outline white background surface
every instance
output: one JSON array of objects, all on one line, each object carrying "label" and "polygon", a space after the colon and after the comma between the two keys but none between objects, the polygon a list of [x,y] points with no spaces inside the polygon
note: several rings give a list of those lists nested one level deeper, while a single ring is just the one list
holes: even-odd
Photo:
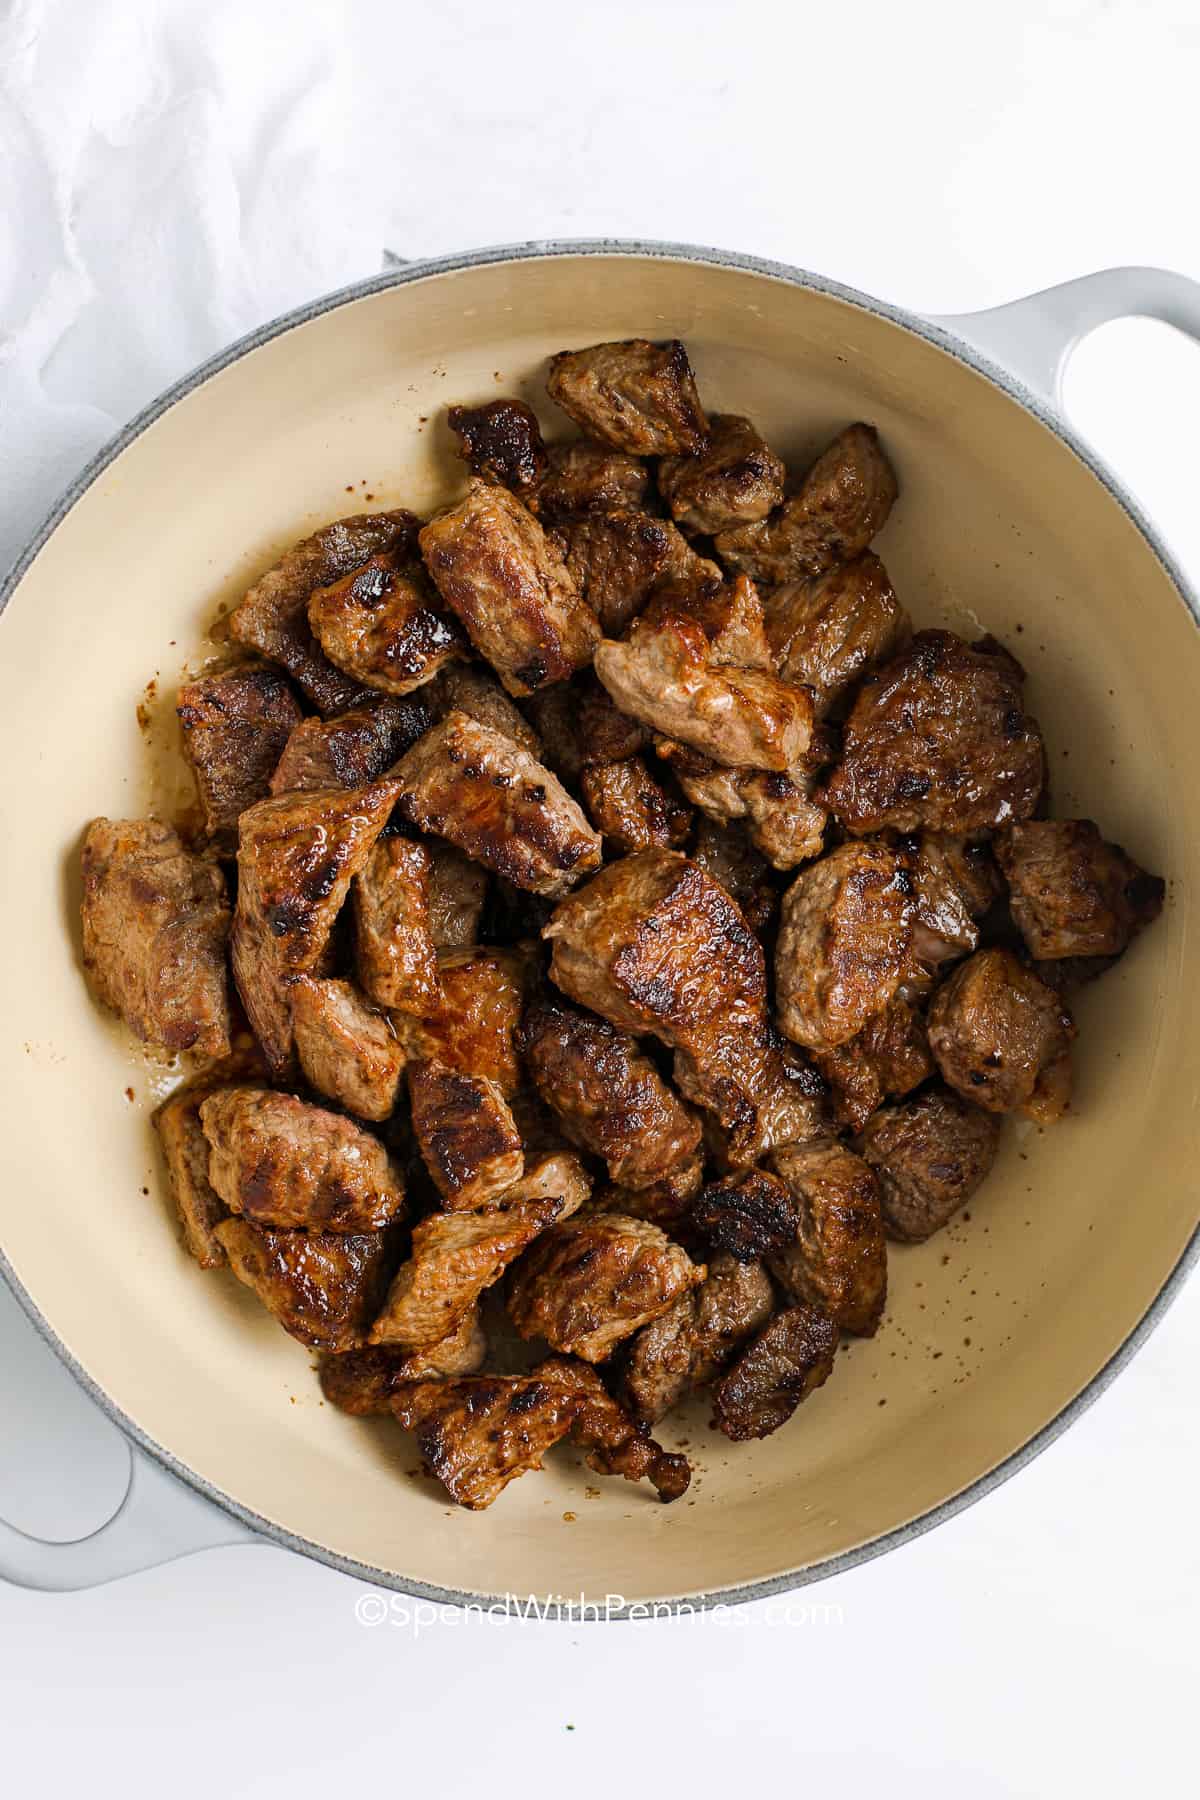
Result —
[{"label": "white background surface", "polygon": [[[864,1],[841,7],[725,0],[433,5],[21,0],[0,10],[0,416],[4,447],[0,551],[7,562],[70,475],[122,420],[193,363],[285,306],[379,268],[383,245],[406,257],[534,236],[625,234],[713,243],[799,263],[923,311],[978,308],[1103,264],[1150,261],[1200,275],[1194,184],[1200,16],[1191,0],[1008,0],[1004,7]],[[7,1792],[305,1796],[330,1790],[515,1793],[564,1780],[581,1796],[663,1782],[703,1794],[732,1779],[950,1800],[1190,1786],[1200,1568],[1195,1519],[1200,1286],[1194,1283],[1131,1369],[1073,1430],[1014,1482],[929,1537],[795,1598],[713,1618],[605,1626],[356,1620],[357,1583],[266,1546],[216,1551],[85,1594],[50,1596],[0,1586],[0,1744]],[[1200,353],[1166,329],[1137,322],[1107,328],[1076,353],[1066,394],[1073,417],[1129,481],[1200,579],[1193,420],[1200,405]],[[125,1450],[0,1295],[0,1513],[61,1538],[98,1525],[124,1489]]]}]

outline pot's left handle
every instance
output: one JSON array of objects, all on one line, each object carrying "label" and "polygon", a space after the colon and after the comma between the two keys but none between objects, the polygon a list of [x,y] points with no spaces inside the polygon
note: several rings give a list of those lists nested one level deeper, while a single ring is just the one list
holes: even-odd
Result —
[{"label": "pot's left handle", "polygon": [[204,1549],[264,1541],[253,1532],[196,1493],[131,1445],[131,1474],[125,1496],[116,1514],[93,1534],[73,1542],[57,1543],[33,1537],[0,1519],[0,1578],[22,1587],[63,1592],[94,1587]]},{"label": "pot's left handle", "polygon": [[969,314],[933,317],[930,322],[966,341],[1018,377],[1037,394],[1061,411],[1061,379],[1072,351],[1082,338],[1102,324],[1122,317],[1143,316],[1159,319],[1200,341],[1200,283],[1178,273],[1157,268],[1131,266],[1101,270],[994,308]]}]

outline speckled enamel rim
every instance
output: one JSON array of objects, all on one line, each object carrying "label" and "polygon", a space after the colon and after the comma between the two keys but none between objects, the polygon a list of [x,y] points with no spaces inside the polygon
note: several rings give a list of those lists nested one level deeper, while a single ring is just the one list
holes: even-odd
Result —
[{"label": "speckled enamel rim", "polygon": [[[389,288],[493,263],[582,255],[627,256],[716,266],[763,276],[836,299],[883,318],[925,340],[976,371],[1035,416],[1086,465],[1139,530],[1199,626],[1200,602],[1160,537],[1118,480],[1047,404],[1013,376],[941,326],[812,273],[788,265],[707,247],[616,239],[538,241],[483,249],[399,266],[339,290],[260,327],[193,370],[144,409],[97,454],[61,496],[0,587],[0,612],[59,523],[104,470],[164,412],[202,383],[276,337],[323,314]],[[1044,1451],[1100,1396],[1151,1335],[1179,1293],[1200,1256],[1199,1226],[1148,1310],[1107,1363],[1051,1421],[1003,1461],[955,1495],[903,1525],[846,1552],[770,1579],[660,1602],[674,1612],[709,1610],[782,1594],[851,1569],[914,1540],[992,1492]],[[252,1512],[189,1469],[127,1416],[69,1352],[18,1279],[0,1247],[0,1272],[37,1330],[95,1402],[132,1441],[169,1472],[260,1536],[363,1581],[437,1603],[480,1606],[501,1605],[505,1597],[423,1584],[335,1553]],[[541,1616],[576,1623],[593,1621],[598,1613],[564,1602],[548,1605]],[[605,1621],[643,1615],[644,1607],[598,1612]]]}]

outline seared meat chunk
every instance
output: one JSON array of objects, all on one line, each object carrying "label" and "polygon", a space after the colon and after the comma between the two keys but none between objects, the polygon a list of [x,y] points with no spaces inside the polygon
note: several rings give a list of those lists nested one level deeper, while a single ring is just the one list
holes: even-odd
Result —
[{"label": "seared meat chunk", "polygon": [[586,1212],[575,1219],[551,1226],[524,1256],[510,1278],[508,1312],[521,1337],[544,1337],[555,1349],[595,1363],[606,1359],[618,1343],[664,1312],[705,1277],[704,1265],[694,1266],[684,1250],[651,1224],[618,1214]]},{"label": "seared meat chunk", "polygon": [[458,1505],[480,1511],[491,1505],[510,1480],[541,1467],[544,1453],[569,1432],[582,1403],[579,1393],[563,1381],[542,1379],[536,1370],[528,1376],[475,1375],[458,1379],[398,1383],[390,1407],[401,1426],[414,1432],[424,1463]]},{"label": "seared meat chunk", "polygon": [[629,1345],[622,1372],[623,1393],[636,1419],[650,1425],[664,1416],[691,1387],[706,1384],[730,1361],[740,1344],[767,1324],[774,1307],[774,1294],[768,1273],[759,1261],[741,1261],[722,1251],[712,1257],[705,1281],[661,1317],[647,1325]]},{"label": "seared meat chunk", "polygon": [[718,824],[745,821],[748,838],[774,868],[788,870],[821,854],[828,820],[828,810],[812,797],[818,784],[817,774],[806,769],[811,753],[792,771],[778,772],[728,768],[673,740],[659,739],[655,749],[670,765],[686,798]]},{"label": "seared meat chunk", "polygon": [[915,903],[912,946],[913,965],[911,986],[923,987],[925,974],[933,975],[945,964],[967,955],[977,946],[979,934],[975,919],[987,906],[978,907],[979,885],[960,841],[924,832],[916,841],[904,846],[910,853]]},{"label": "seared meat chunk", "polygon": [[378,1232],[356,1234],[264,1229],[245,1218],[229,1218],[216,1227],[216,1234],[238,1279],[254,1291],[261,1302],[290,1335],[302,1343],[331,1351],[348,1351],[360,1347],[385,1290],[389,1257],[386,1236]]},{"label": "seared meat chunk", "polygon": [[595,1195],[589,1203],[592,1211],[622,1214],[657,1226],[669,1236],[683,1238],[688,1235],[691,1206],[701,1188],[703,1177],[703,1157],[698,1153],[695,1158],[678,1166],[648,1186],[636,1188],[616,1184]]},{"label": "seared meat chunk", "polygon": [[779,895],[771,881],[766,859],[751,843],[746,832],[738,824],[721,824],[707,814],[697,820],[694,843],[690,853],[693,860],[729,893],[755,934],[761,934],[776,910]]},{"label": "seared meat chunk", "polygon": [[541,691],[526,703],[542,743],[541,760],[569,783],[578,783],[583,771],[590,765],[624,761],[642,752],[652,742],[649,728],[617,709],[607,692],[590,671],[576,679]]},{"label": "seared meat chunk", "polygon": [[423,697],[407,699],[375,695],[361,706],[330,719],[306,718],[291,732],[268,785],[271,794],[336,787],[351,788],[365,786],[381,777],[434,722]]},{"label": "seared meat chunk", "polygon": [[1029,818],[1037,808],[1045,781],[1045,760],[1040,730],[1022,709],[1022,672],[1008,655],[970,646],[948,631],[922,631],[897,657],[863,683],[846,724],[842,760],[827,784],[824,797],[841,825],[855,835],[889,829],[905,832],[928,830],[968,835]]},{"label": "seared meat chunk", "polygon": [[620,1475],[631,1482],[647,1478],[665,1503],[682,1497],[689,1485],[692,1471],[685,1455],[666,1452],[634,1422],[606,1388],[595,1370],[574,1359],[552,1357],[538,1365],[534,1373],[541,1379],[558,1383],[578,1398],[578,1409],[571,1427],[572,1440],[586,1449],[588,1466],[600,1475]]},{"label": "seared meat chunk", "polygon": [[709,432],[685,346],[676,339],[659,344],[636,338],[628,341],[599,344],[574,352],[562,351],[551,359],[547,393],[587,435],[610,448],[644,456],[689,455],[703,449]]},{"label": "seared meat chunk", "polygon": [[898,994],[851,1039],[832,1049],[814,1052],[814,1062],[830,1089],[834,1114],[838,1124],[858,1131],[886,1098],[902,1096],[919,1085],[934,1071],[923,1019],[911,1001]]},{"label": "seared meat chunk", "polygon": [[214,1229],[228,1214],[228,1209],[208,1179],[209,1146],[200,1122],[200,1105],[214,1090],[212,1082],[202,1081],[177,1090],[154,1112],[153,1121],[165,1161],[171,1192],[179,1213],[185,1247],[202,1268],[210,1269],[224,1266],[227,1258]]},{"label": "seared meat chunk", "polygon": [[446,1209],[466,1209],[486,1205],[520,1179],[525,1170],[522,1143],[511,1112],[499,1088],[491,1080],[453,1070],[436,1061],[424,1060],[409,1064],[408,1079],[414,1137]]},{"label": "seared meat chunk", "polygon": [[488,1350],[477,1307],[467,1312],[453,1332],[439,1343],[414,1352],[393,1346],[367,1347],[340,1353],[326,1353],[320,1361],[320,1384],[325,1398],[344,1412],[357,1417],[391,1413],[391,1397],[400,1383],[475,1374],[482,1366]]},{"label": "seared meat chunk", "polygon": [[796,1237],[799,1226],[799,1206],[791,1189],[781,1177],[756,1167],[737,1177],[705,1187],[691,1206],[690,1223],[706,1242],[718,1251],[745,1263],[786,1248]]},{"label": "seared meat chunk", "polygon": [[432,1214],[413,1227],[410,1257],[397,1271],[384,1305],[372,1327],[369,1341],[375,1345],[397,1344],[417,1350],[439,1342],[453,1332],[484,1290],[493,1284],[508,1266],[561,1212],[563,1201],[553,1197],[506,1203],[498,1207]]},{"label": "seared meat chunk", "polygon": [[515,1040],[525,1002],[529,965],[519,953],[507,949],[473,948],[439,953],[437,994],[432,1009],[419,1018],[396,1018],[395,1023],[408,1058],[436,1059],[455,1070],[477,1074],[494,1082],[509,1102],[522,1085],[522,1072]]},{"label": "seared meat chunk", "polygon": [[797,1203],[798,1221],[793,1241],[769,1255],[769,1267],[791,1300],[817,1306],[843,1330],[868,1337],[877,1331],[886,1298],[887,1265],[879,1186],[870,1167],[842,1143],[829,1139],[779,1151],[771,1158],[774,1171],[787,1184]]},{"label": "seared meat chunk", "polygon": [[1079,957],[1116,957],[1123,953],[1133,937],[1160,914],[1165,891],[1163,880],[1147,873],[1117,845],[1105,842],[1093,821],[1083,820],[1032,820],[1011,826],[996,842],[996,856],[1008,884],[1011,913],[1034,959]]},{"label": "seared meat chunk", "polygon": [[989,1112],[1021,1111],[1041,1123],[1051,1123],[1068,1108],[1070,1091],[1070,1044],[1075,1034],[1074,1023],[1061,998],[1005,948],[981,950],[957,968],[935,993],[930,1006],[928,1025],[930,1047],[944,1079],[953,1088]]},{"label": "seared meat chunk", "polygon": [[657,580],[664,572],[670,556],[671,542],[666,525],[645,512],[631,507],[588,511],[565,520],[548,534],[562,555],[577,591],[598,618],[605,636],[617,637],[646,602]]},{"label": "seared meat chunk", "polygon": [[358,1117],[373,1121],[385,1120],[393,1113],[405,1055],[386,1016],[366,1001],[349,982],[337,979],[316,979],[302,975],[291,990],[293,1028],[301,1067],[310,1086]]},{"label": "seared meat chunk", "polygon": [[535,517],[507,489],[476,482],[464,500],[441,514],[419,534],[422,552],[430,574],[444,601],[458,616],[479,653],[494,667],[508,693],[520,696],[565,678],[589,663],[601,633],[594,614],[580,597],[558,549],[548,538]]},{"label": "seared meat chunk", "polygon": [[814,579],[795,581],[773,590],[765,602],[767,632],[780,674],[792,681],[808,685],[815,692],[818,717],[827,714],[860,678],[895,654],[912,627],[881,561],[869,551],[848,563],[837,565]]},{"label": "seared meat chunk", "polygon": [[546,997],[532,1004],[525,1013],[520,1036],[525,1065],[542,1100],[554,1110],[568,1139],[605,1160],[611,1181],[633,1188],[647,1187],[696,1157],[702,1136],[695,1115],[676,1096],[632,1038],[600,1018]]},{"label": "seared meat chunk", "polygon": [[557,1204],[556,1222],[561,1222],[581,1210],[590,1200],[591,1180],[580,1159],[573,1152],[556,1147],[551,1149],[539,1146],[522,1133],[526,1145],[525,1172],[503,1195],[503,1205],[508,1206],[526,1202],[550,1200]]},{"label": "seared meat chunk", "polygon": [[455,711],[461,711],[480,724],[501,732],[535,757],[542,757],[539,736],[491,673],[478,664],[451,663],[446,666],[420,697],[432,710],[435,722],[439,722]]},{"label": "seared meat chunk", "polygon": [[712,415],[708,443],[698,454],[664,458],[658,469],[658,486],[677,524],[691,532],[713,534],[764,518],[783,500],[785,471],[783,463],[766,444],[749,419],[740,415]]},{"label": "seared meat chunk", "polygon": [[905,1103],[880,1110],[868,1121],[860,1141],[861,1156],[875,1171],[879,1184],[884,1224],[889,1237],[906,1242],[922,1242],[943,1226],[974,1194],[992,1168],[999,1137],[999,1121],[944,1088],[934,1088]]},{"label": "seared meat chunk", "polygon": [[358,974],[365,993],[380,1006],[420,1015],[436,1003],[438,988],[437,960],[431,915],[432,853],[426,845],[389,834],[376,843],[352,887]]},{"label": "seared meat chunk", "polygon": [[584,801],[593,823],[610,845],[624,853],[656,846],[680,847],[688,836],[693,818],[689,810],[675,802],[651,774],[642,757],[634,756],[620,761],[589,764],[582,773],[581,784]]},{"label": "seared meat chunk", "polygon": [[238,818],[243,810],[266,796],[270,779],[293,729],[300,723],[303,713],[287,680],[278,670],[259,663],[248,663],[192,680],[180,688],[176,710],[181,725],[184,753],[194,773],[208,839],[219,849],[227,852],[236,846]]},{"label": "seared meat chunk", "polygon": [[118,1014],[143,1042],[171,1053],[188,1050],[217,1059],[230,1050],[225,949],[231,923],[224,877],[217,864],[189,853],[172,827],[155,820],[114,821],[94,820],[85,834],[81,857],[83,966],[95,998]]},{"label": "seared meat chunk", "polygon": [[898,491],[895,473],[880,447],[876,430],[859,422],[840,433],[809,471],[798,492],[767,518],[720,533],[715,546],[724,563],[774,585],[820,574],[836,563],[849,562],[863,553],[887,520]]},{"label": "seared meat chunk", "polygon": [[914,910],[913,887],[908,858],[884,843],[847,843],[802,871],[784,896],[776,955],[776,980],[780,1027],[792,1040],[816,1050],[829,1050],[852,1039],[893,997],[904,975],[911,947]]},{"label": "seared meat chunk", "polygon": [[714,1426],[735,1442],[766,1437],[787,1422],[800,1403],[827,1380],[833,1369],[838,1339],[837,1326],[819,1309],[806,1303],[778,1312],[717,1383],[714,1392]]},{"label": "seared meat chunk", "polygon": [[380,553],[331,585],[317,589],[309,601],[309,623],[329,661],[367,687],[402,696],[430,681],[442,666],[465,652],[466,641],[458,621],[443,608],[420,563],[403,553]]},{"label": "seared meat chunk", "polygon": [[447,424],[459,440],[459,451],[474,476],[524,495],[536,489],[548,470],[548,459],[537,417],[525,403],[513,398],[500,398],[476,407],[452,406],[447,411]]},{"label": "seared meat chunk", "polygon": [[273,1072],[282,1073],[290,1063],[293,1047],[289,985],[296,976],[317,971],[353,876],[363,867],[398,795],[399,783],[386,780],[356,790],[330,789],[286,793],[258,803],[241,816],[238,858],[238,895],[231,938],[233,974],[252,1027]]},{"label": "seared meat chunk", "polygon": [[358,515],[334,522],[293,547],[250,589],[230,619],[232,638],[282,666],[323,715],[344,711],[367,695],[361,684],[334,666],[316,643],[309,623],[308,606],[311,595],[358,568],[372,555],[389,551],[412,552],[420,522],[413,514],[403,510]]},{"label": "seared meat chunk", "polygon": [[541,516],[549,520],[561,519],[582,512],[615,508],[640,508],[651,484],[649,465],[623,452],[611,450],[583,440],[550,445],[548,452],[549,470],[530,503]]},{"label": "seared meat chunk", "polygon": [[466,948],[476,944],[488,885],[487,871],[448,843],[435,841],[428,846],[431,858],[428,895],[429,927],[435,946],[440,950]]},{"label": "seared meat chunk", "polygon": [[424,736],[394,770],[401,791],[397,806],[400,816],[424,830],[437,833],[520,888],[555,898],[601,861],[601,841],[555,776],[509,738],[456,710]]},{"label": "seared meat chunk", "polygon": [[381,1143],[352,1120],[287,1094],[246,1086],[221,1088],[200,1103],[200,1121],[210,1145],[209,1181],[230,1209],[259,1225],[330,1233],[378,1231],[404,1213],[405,1199],[403,1177],[389,1159]]}]

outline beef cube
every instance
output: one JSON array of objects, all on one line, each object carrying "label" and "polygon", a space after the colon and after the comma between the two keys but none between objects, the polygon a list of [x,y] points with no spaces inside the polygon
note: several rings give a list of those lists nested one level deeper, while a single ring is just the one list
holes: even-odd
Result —
[{"label": "beef cube", "polygon": [[541,516],[553,522],[584,511],[642,507],[650,485],[649,466],[624,452],[610,450],[583,440],[551,445],[548,451],[549,470],[530,503]]},{"label": "beef cube", "polygon": [[242,811],[267,796],[270,779],[293,730],[302,721],[303,713],[286,678],[277,670],[260,663],[248,663],[198,678],[180,687],[176,709],[182,729],[184,754],[193,770],[208,838],[220,851],[231,851],[237,842],[237,821]]},{"label": "beef cube", "polygon": [[221,1088],[201,1102],[200,1121],[210,1146],[209,1181],[230,1210],[259,1225],[331,1233],[377,1231],[404,1214],[404,1181],[380,1142],[354,1121],[286,1094],[249,1086]]},{"label": "beef cube", "polygon": [[863,683],[846,724],[842,759],[826,786],[824,798],[843,828],[856,835],[888,829],[904,832],[927,830],[963,835],[989,830],[1033,816],[1045,783],[1045,757],[1039,728],[1022,710],[1021,673],[1009,657],[972,647],[948,631],[918,632],[908,648]]},{"label": "beef cube", "polygon": [[479,1375],[450,1381],[434,1380],[398,1384],[392,1398],[392,1412],[403,1428],[413,1431],[424,1462],[457,1504],[474,1511],[489,1507],[511,1480],[541,1467],[545,1452],[568,1434],[581,1405],[580,1394],[561,1381],[541,1379],[536,1370],[528,1376]]},{"label": "beef cube", "polygon": [[887,1261],[879,1186],[870,1166],[843,1144],[830,1139],[775,1152],[771,1168],[789,1187],[797,1203],[798,1223],[792,1242],[768,1255],[768,1265],[791,1301],[819,1307],[840,1329],[859,1335],[874,1336],[883,1313],[887,1287]]},{"label": "beef cube", "polygon": [[421,696],[433,713],[434,722],[439,722],[455,711],[464,712],[472,719],[507,736],[537,759],[542,755],[539,736],[491,673],[477,664],[451,663],[446,666]]},{"label": "beef cube", "polygon": [[751,842],[746,831],[737,824],[717,822],[706,810],[697,821],[691,858],[710,876],[726,889],[756,935],[761,935],[776,911],[779,897],[771,880],[767,860]]},{"label": "beef cube", "polygon": [[756,1167],[735,1178],[706,1186],[692,1205],[689,1221],[705,1242],[719,1252],[746,1263],[785,1249],[797,1236],[800,1220],[798,1200],[782,1177]]},{"label": "beef cube", "polygon": [[663,458],[658,467],[658,485],[675,521],[686,531],[713,534],[764,519],[783,501],[785,473],[783,461],[772,452],[748,418],[738,415],[711,415],[708,444],[696,455]]},{"label": "beef cube", "polygon": [[454,711],[410,750],[394,771],[401,789],[397,810],[409,823],[441,836],[518,887],[550,897],[558,896],[601,861],[601,840],[554,775],[508,737]]},{"label": "beef cube", "polygon": [[849,843],[840,846],[799,874],[784,896],[776,955],[776,985],[780,1027],[792,1040],[815,1050],[830,1050],[854,1037],[894,997],[908,965],[914,912],[913,886],[907,857],[883,843]]},{"label": "beef cube", "polygon": [[518,952],[506,949],[471,948],[438,954],[438,987],[433,1009],[420,1018],[396,1018],[395,1023],[408,1058],[435,1059],[456,1070],[477,1074],[494,1082],[509,1102],[522,1085],[522,1072],[516,1042],[529,976],[528,963]]},{"label": "beef cube", "polygon": [[945,964],[958,959],[976,949],[979,938],[976,916],[977,887],[972,882],[959,841],[926,832],[909,845],[915,902],[912,948],[912,984],[920,988]]},{"label": "beef cube", "polygon": [[923,1019],[912,1002],[899,993],[852,1038],[838,1047],[813,1053],[816,1066],[829,1087],[837,1124],[857,1131],[888,1097],[900,1097],[919,1085],[934,1071]]},{"label": "beef cube", "polygon": [[1037,960],[1079,957],[1115,957],[1122,954],[1133,937],[1160,914],[1165,891],[1164,881],[1147,873],[1117,845],[1105,842],[1093,821],[1085,820],[1031,820],[1011,826],[996,842],[996,856],[1008,884],[1011,912],[1032,956]]},{"label": "beef cube", "polygon": [[227,1257],[214,1229],[230,1213],[208,1179],[209,1146],[200,1122],[200,1104],[215,1091],[213,1082],[201,1081],[175,1091],[152,1115],[167,1170],[170,1189],[179,1214],[185,1247],[203,1269],[224,1267]]},{"label": "beef cube", "polygon": [[389,1258],[386,1237],[380,1232],[357,1234],[264,1229],[245,1218],[227,1218],[215,1230],[236,1278],[254,1291],[261,1302],[289,1334],[304,1344],[337,1353],[360,1347],[385,1290]]},{"label": "beef cube", "polygon": [[349,982],[337,979],[318,979],[300,976],[291,990],[293,1027],[300,1064],[309,1085],[359,1118],[381,1122],[392,1114],[404,1065],[403,1051],[386,1016],[366,1001]]},{"label": "beef cube", "polygon": [[271,794],[336,787],[351,789],[368,785],[381,777],[430,726],[433,718],[422,697],[405,699],[375,695],[361,706],[330,719],[306,718],[291,732],[268,785]]},{"label": "beef cube", "polygon": [[957,968],[935,993],[929,1009],[928,1031],[931,1050],[945,1082],[979,1106],[991,1112],[1021,1111],[1043,1124],[1053,1122],[1068,1108],[1070,1093],[1070,1044],[1075,1034],[1074,1023],[1061,998],[1005,948],[981,950]]},{"label": "beef cube", "polygon": [[506,1267],[558,1216],[563,1202],[553,1197],[462,1211],[430,1214],[413,1228],[410,1258],[398,1269],[382,1309],[371,1328],[369,1341],[374,1345],[398,1345],[417,1350],[439,1342],[453,1332],[484,1290],[500,1278]]},{"label": "beef cube", "polygon": [[492,665],[509,694],[521,696],[567,677],[590,662],[601,633],[594,614],[580,597],[560,553],[531,513],[505,489],[476,482],[465,499],[442,513],[420,533],[421,549],[429,572],[445,603],[458,615],[476,649]]},{"label": "beef cube", "polygon": [[115,821],[95,820],[85,834],[81,856],[83,968],[95,998],[118,1014],[144,1043],[172,1054],[188,1049],[215,1060],[231,1050],[225,955],[231,919],[223,873],[215,863],[189,853],[172,827],[155,820]]},{"label": "beef cube", "polygon": [[614,850],[628,853],[653,846],[680,847],[691,831],[692,812],[676,803],[653,777],[641,756],[634,756],[621,761],[589,764],[582,773],[581,784],[584,802],[595,826]]},{"label": "beef cube", "polygon": [[420,1015],[436,1004],[438,989],[437,957],[431,915],[433,856],[428,846],[392,834],[380,837],[352,885],[358,975],[365,993],[380,1006]]},{"label": "beef cube", "polygon": [[585,1448],[588,1467],[602,1475],[619,1475],[632,1482],[647,1478],[665,1503],[680,1498],[690,1485],[691,1471],[687,1458],[680,1453],[668,1453],[635,1422],[609,1393],[595,1370],[573,1359],[553,1357],[538,1365],[534,1373],[543,1380],[558,1383],[578,1398],[579,1406],[571,1427],[572,1440]]},{"label": "beef cube", "polygon": [[689,1235],[691,1206],[701,1188],[703,1177],[703,1157],[698,1154],[694,1158],[679,1165],[649,1185],[637,1188],[616,1184],[595,1195],[589,1203],[591,1211],[622,1214],[655,1225],[669,1236],[682,1239]]},{"label": "beef cube", "polygon": [[646,1326],[629,1345],[622,1372],[622,1391],[636,1419],[651,1425],[671,1410],[690,1388],[708,1383],[732,1358],[741,1344],[767,1324],[774,1307],[774,1293],[767,1271],[759,1261],[741,1261],[721,1251],[710,1259],[706,1280],[658,1319]]},{"label": "beef cube", "polygon": [[370,1347],[323,1355],[319,1369],[320,1385],[325,1398],[342,1411],[357,1417],[390,1414],[392,1396],[402,1382],[450,1378],[477,1373],[486,1358],[487,1346],[477,1307],[464,1314],[458,1326],[442,1341],[417,1352],[390,1346]]},{"label": "beef cube", "polygon": [[408,1079],[414,1134],[424,1162],[448,1211],[485,1206],[520,1180],[525,1170],[522,1144],[513,1116],[499,1088],[491,1080],[453,1070],[435,1061],[425,1060],[409,1064]]},{"label": "beef cube", "polygon": [[316,641],[309,623],[308,604],[313,593],[347,575],[376,553],[412,550],[420,523],[412,513],[401,510],[358,515],[334,522],[293,547],[248,592],[229,620],[232,639],[281,665],[323,715],[342,712],[368,696],[361,684],[331,664]]},{"label": "beef cube", "polygon": [[456,618],[446,612],[421,565],[402,553],[382,552],[330,585],[316,590],[309,601],[309,624],[330,662],[367,687],[402,697],[431,680],[447,662],[466,653],[466,638]]},{"label": "beef cube", "polygon": [[884,1225],[889,1236],[903,1242],[920,1242],[930,1237],[970,1200],[992,1168],[999,1138],[999,1121],[945,1088],[931,1088],[909,1102],[879,1110],[867,1123],[860,1141],[861,1156],[875,1170],[880,1190]]},{"label": "beef cube", "polygon": [[776,869],[788,870],[821,854],[828,822],[828,810],[813,798],[819,778],[807,769],[808,756],[793,771],[773,772],[726,767],[692,749],[668,739],[659,739],[655,748],[672,769],[686,798],[718,825],[744,821],[749,840]]},{"label": "beef cube", "polygon": [[627,508],[587,511],[550,530],[549,537],[561,554],[578,593],[596,615],[605,636],[617,637],[645,604],[669,560],[671,542],[666,525],[642,510]]},{"label": "beef cube", "polygon": [[805,577],[817,577],[836,563],[847,563],[862,554],[885,524],[898,493],[896,478],[872,427],[859,423],[844,429],[812,467],[797,493],[767,518],[724,531],[716,538],[716,549],[725,564],[773,585]]},{"label": "beef cube", "polygon": [[592,765],[624,761],[644,750],[652,742],[649,728],[618,710],[608,693],[589,672],[569,683],[559,684],[532,697],[526,704],[542,744],[541,760],[565,781],[577,785],[584,770]]},{"label": "beef cube", "polygon": [[452,406],[447,411],[447,424],[459,440],[459,451],[474,476],[524,495],[534,492],[548,471],[548,459],[537,417],[525,403],[513,398],[500,398],[476,407]]},{"label": "beef cube", "polygon": [[587,435],[607,447],[637,455],[689,455],[704,449],[709,431],[685,347],[678,339],[660,343],[634,339],[561,352],[551,359],[547,393]]},{"label": "beef cube", "polygon": [[777,1313],[717,1383],[714,1392],[714,1426],[736,1443],[768,1436],[790,1419],[799,1404],[827,1380],[833,1369],[838,1339],[837,1325],[817,1308],[803,1303]]},{"label": "beef cube", "polygon": [[815,693],[817,715],[823,717],[835,708],[861,678],[896,654],[912,628],[881,561],[869,551],[847,563],[837,565],[815,578],[786,583],[772,592],[765,604],[767,632],[780,674],[789,680],[809,686]]}]

